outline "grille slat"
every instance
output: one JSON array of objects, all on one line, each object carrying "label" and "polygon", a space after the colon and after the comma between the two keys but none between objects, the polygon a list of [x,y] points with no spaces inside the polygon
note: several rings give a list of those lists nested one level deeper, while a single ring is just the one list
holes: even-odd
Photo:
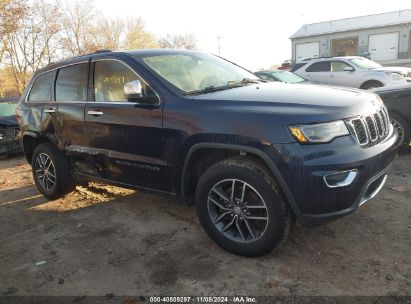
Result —
[{"label": "grille slat", "polygon": [[376,123],[377,128],[379,137],[380,137],[384,134],[381,118],[379,113],[375,113],[374,115],[374,119]]},{"label": "grille slat", "polygon": [[390,128],[390,126],[387,109],[383,108],[374,113],[364,116],[352,119],[348,122],[352,127],[355,136],[357,140],[361,146],[365,146],[373,144],[381,140],[387,136]]},{"label": "grille slat", "polygon": [[372,118],[372,116],[366,116],[365,119],[367,126],[368,131],[371,141],[376,141],[378,138],[378,136],[376,128]]}]

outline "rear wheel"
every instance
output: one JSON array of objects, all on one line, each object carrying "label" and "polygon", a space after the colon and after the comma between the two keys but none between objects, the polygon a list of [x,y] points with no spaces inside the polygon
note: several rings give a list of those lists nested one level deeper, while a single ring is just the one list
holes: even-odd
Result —
[{"label": "rear wheel", "polygon": [[291,226],[290,212],[278,189],[277,184],[265,168],[255,161],[245,158],[232,158],[219,162],[208,169],[199,180],[196,190],[196,207],[200,222],[210,237],[220,246],[233,253],[244,256],[260,256],[268,253],[280,244],[287,236]]},{"label": "rear wheel", "polygon": [[32,158],[32,172],[35,183],[39,191],[48,198],[55,199],[60,197],[74,190],[75,186],[71,175],[69,161],[62,153],[49,143],[41,143],[35,149]]},{"label": "rear wheel", "polygon": [[381,87],[384,85],[381,82],[373,80],[369,81],[368,81],[362,84],[360,88],[364,90],[367,90],[373,88]]},{"label": "rear wheel", "polygon": [[411,139],[411,128],[407,121],[401,116],[396,114],[397,113],[390,113],[390,120],[394,128],[396,128],[398,132],[399,136],[398,142],[400,146],[400,150],[403,150],[408,147]]}]

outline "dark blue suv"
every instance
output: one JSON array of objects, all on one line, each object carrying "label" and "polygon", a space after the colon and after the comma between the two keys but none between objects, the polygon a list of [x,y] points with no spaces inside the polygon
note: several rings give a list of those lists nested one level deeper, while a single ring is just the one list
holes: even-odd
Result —
[{"label": "dark blue suv", "polygon": [[397,133],[389,122],[387,111],[377,95],[360,90],[280,83],[267,83],[241,67],[216,56],[199,52],[174,50],[142,50],[122,52],[102,51],[51,64],[35,73],[18,106],[17,115],[21,128],[21,140],[27,160],[31,163],[35,182],[40,192],[50,199],[61,197],[74,189],[76,183],[92,180],[177,196],[195,204],[200,221],[209,236],[222,247],[238,255],[253,256],[267,254],[285,239],[295,220],[305,226],[321,224],[352,212],[359,206],[377,194],[386,181],[387,171],[397,152]]}]

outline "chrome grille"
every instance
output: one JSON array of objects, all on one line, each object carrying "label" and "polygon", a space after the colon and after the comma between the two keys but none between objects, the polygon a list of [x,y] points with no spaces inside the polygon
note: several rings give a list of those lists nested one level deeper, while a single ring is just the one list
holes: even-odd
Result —
[{"label": "chrome grille", "polygon": [[371,113],[368,115],[357,117],[348,121],[348,122],[357,140],[361,146],[371,145],[385,138],[388,134],[390,127],[389,119],[387,110],[384,107],[374,113]]}]

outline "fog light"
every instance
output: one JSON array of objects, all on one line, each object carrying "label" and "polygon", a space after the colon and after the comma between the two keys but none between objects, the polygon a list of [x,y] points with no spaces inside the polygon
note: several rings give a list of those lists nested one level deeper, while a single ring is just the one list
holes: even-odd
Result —
[{"label": "fog light", "polygon": [[353,170],[337,172],[325,175],[323,178],[326,185],[331,188],[342,187],[350,185],[355,179],[357,175],[358,171],[357,169],[353,169]]}]

